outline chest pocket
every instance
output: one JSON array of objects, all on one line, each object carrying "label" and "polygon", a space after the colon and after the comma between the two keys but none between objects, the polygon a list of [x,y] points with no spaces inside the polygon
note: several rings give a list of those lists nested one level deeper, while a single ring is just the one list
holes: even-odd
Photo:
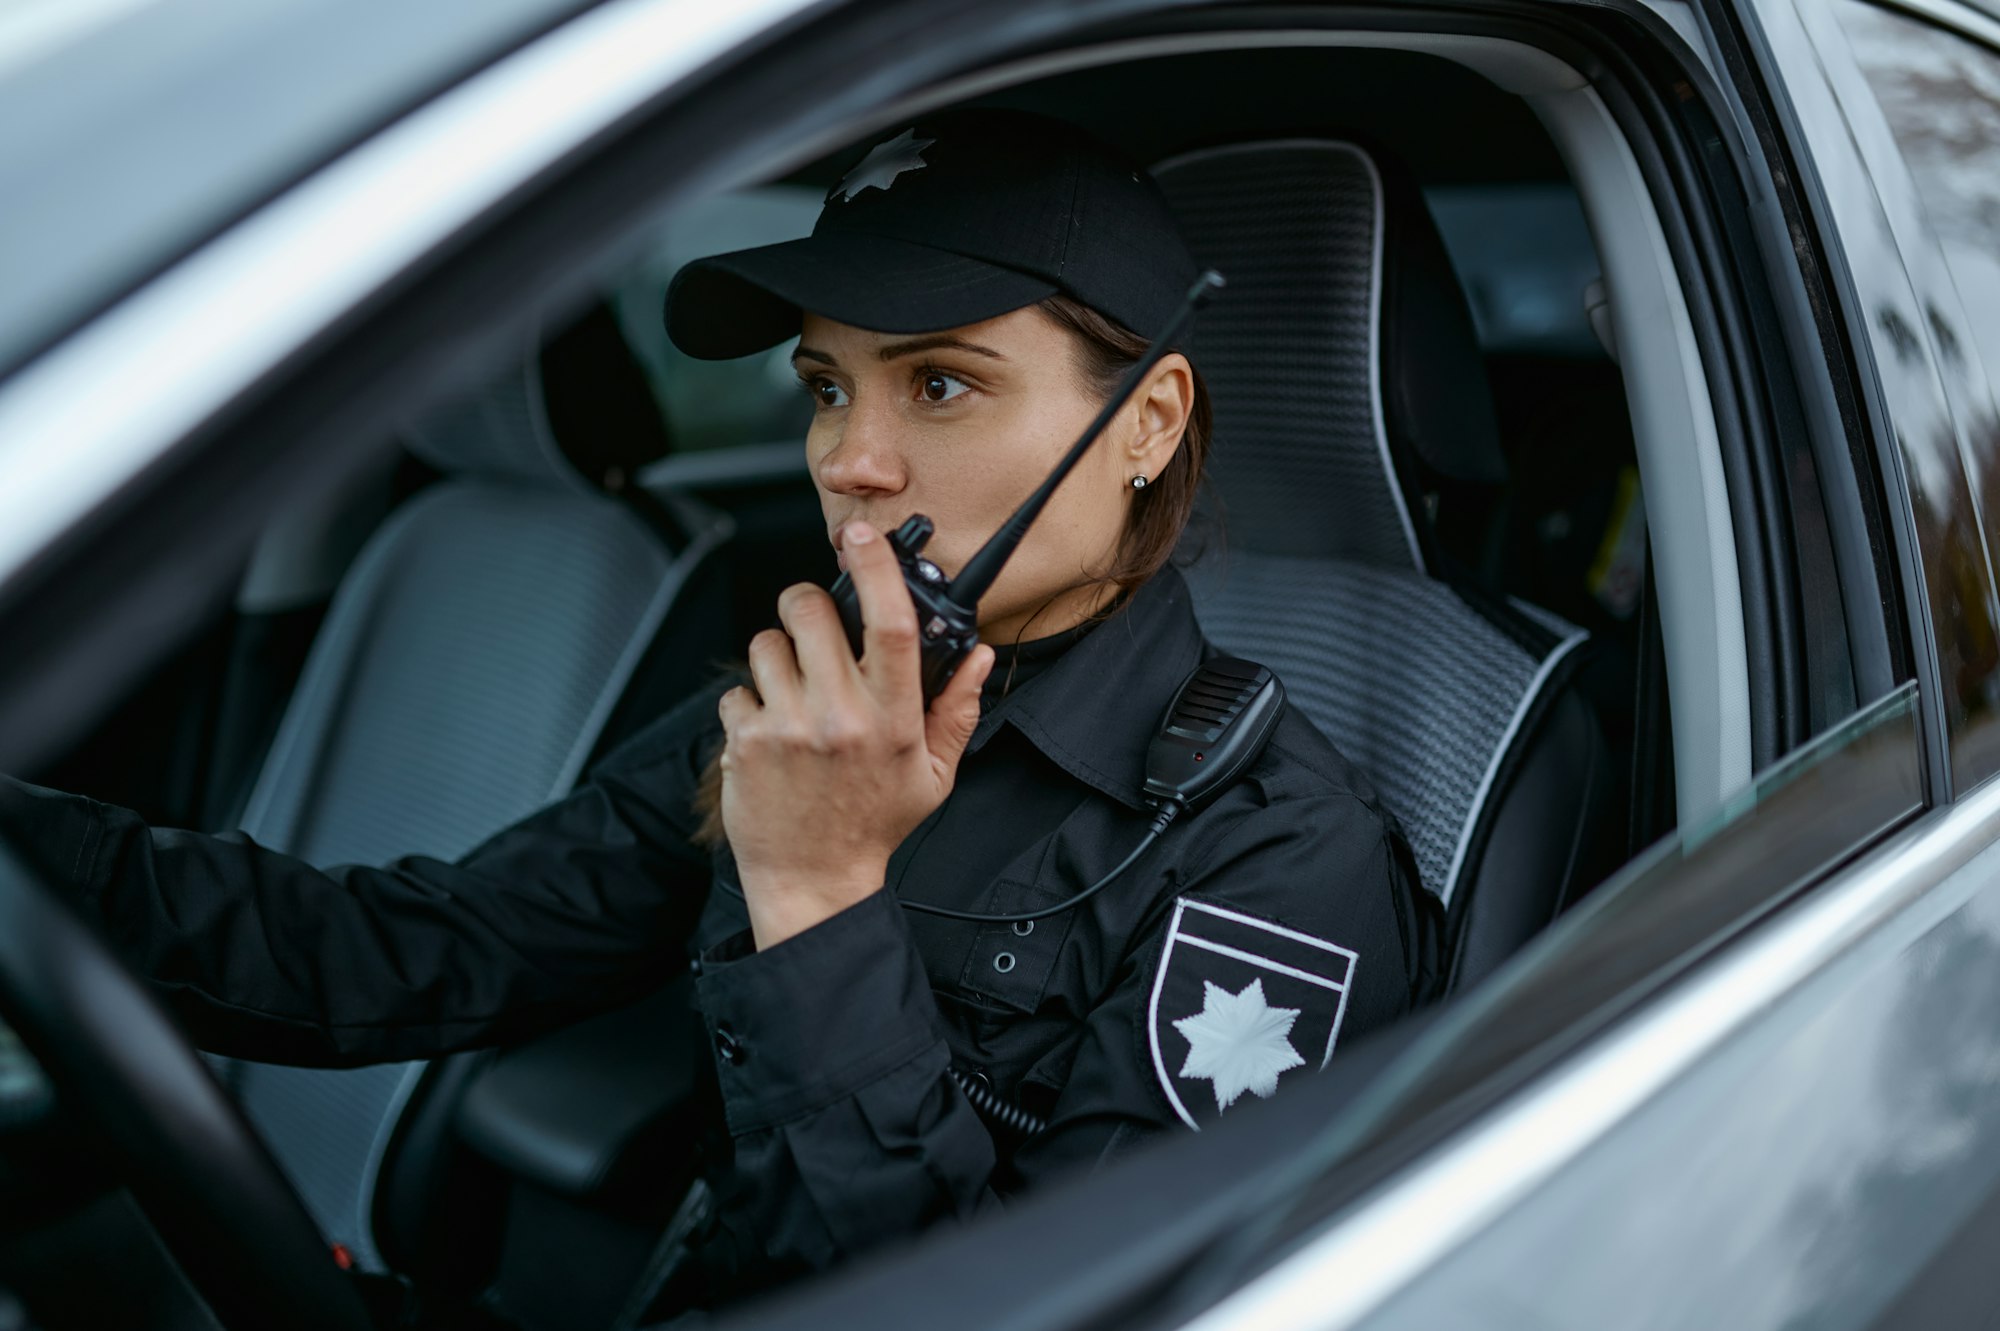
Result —
[{"label": "chest pocket", "polygon": [[[1046,919],[1007,924],[989,923],[979,925],[954,986],[972,997],[1022,1012],[1034,1012],[1042,1003],[1073,922],[1075,912],[1067,911]],[[996,913],[1019,913],[1056,905],[1072,892],[1062,883],[1038,883],[1010,877],[996,882],[983,909]]]},{"label": "chest pocket", "polygon": [[[923,884],[939,903],[983,913],[1011,914],[1063,904],[1125,853],[1129,838],[1123,834],[1129,815],[1105,798],[1053,784],[1045,807],[1027,810],[1019,799],[1006,806],[1003,832],[1040,823],[1046,830],[1002,859],[992,853],[1004,839],[993,834],[995,799],[969,805],[962,814],[984,821],[975,827],[944,827],[913,852],[898,883]],[[1106,904],[1103,898],[1034,922],[977,924],[912,913],[908,918],[933,986],[996,1018],[1042,1011],[1054,1000],[1072,1013],[1088,989],[1085,981],[1099,970],[1084,954],[1104,947],[1095,911]],[[984,859],[998,871],[975,887],[967,870]],[[956,893],[942,886],[956,877],[964,886]]]}]

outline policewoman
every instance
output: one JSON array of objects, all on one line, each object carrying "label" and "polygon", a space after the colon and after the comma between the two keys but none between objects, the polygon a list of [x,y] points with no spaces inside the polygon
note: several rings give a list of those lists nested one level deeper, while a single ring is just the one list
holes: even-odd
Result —
[{"label": "policewoman", "polygon": [[1106,1158],[1165,1129],[1200,1128],[1324,1066],[1339,1046],[1409,1010],[1431,973],[1435,928],[1398,829],[1366,780],[1297,713],[1286,713],[1256,763],[1206,808],[1175,823],[1102,893],[1041,919],[985,924],[906,910],[914,902],[966,913],[1021,914],[1060,904],[1132,854],[1152,819],[1140,789],[1148,743],[1181,682],[1210,654],[1169,556],[1193,503],[1210,421],[1200,376],[1178,351],[1156,363],[1066,481],[980,607],[980,645],[927,710],[918,679],[918,624],[884,533],[917,512],[936,523],[928,555],[952,573],[1044,477],[1175,311],[1197,271],[1151,178],[1068,125],[1014,113],[958,111],[899,127],[870,147],[829,194],[810,238],[702,259],[678,275],[668,297],[668,334],[695,357],[738,357],[798,338],[793,364],[815,410],[805,446],[831,539],[858,592],[867,631],[858,660],[825,590],[794,586],[748,649],[748,672],[693,697],[607,756],[574,794],[494,836],[454,865],[415,856],[381,867],[317,868],[232,836],[158,830],[96,802],[0,780],[0,830],[35,843],[210,1051],[259,1060],[334,1065],[425,1057],[523,1037],[639,997],[689,966],[714,1063],[712,1214],[695,1235],[711,1301],[807,1272]]}]

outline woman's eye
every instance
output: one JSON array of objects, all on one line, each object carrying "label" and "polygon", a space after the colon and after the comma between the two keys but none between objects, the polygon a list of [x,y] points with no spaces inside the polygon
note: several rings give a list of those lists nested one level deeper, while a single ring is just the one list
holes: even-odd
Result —
[{"label": "woman's eye", "polygon": [[833,408],[847,405],[847,397],[844,390],[830,380],[820,378],[801,380],[801,385],[819,407]]},{"label": "woman's eye", "polygon": [[926,401],[934,403],[948,401],[969,390],[969,385],[951,375],[935,371],[925,371],[920,374],[918,383],[920,391]]}]

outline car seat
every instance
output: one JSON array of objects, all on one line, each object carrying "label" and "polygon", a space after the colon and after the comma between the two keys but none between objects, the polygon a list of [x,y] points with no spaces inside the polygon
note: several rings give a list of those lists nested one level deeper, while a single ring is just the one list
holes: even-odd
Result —
[{"label": "car seat", "polygon": [[[561,363],[567,391],[595,407],[629,397],[638,371],[621,343],[604,344],[604,314],[527,353],[509,373],[421,416],[407,427],[407,447],[443,475],[392,513],[369,539],[338,589],[254,786],[241,825],[256,840],[318,864],[383,862],[412,852],[450,859],[570,790],[592,756],[628,682],[655,638],[676,634],[678,654],[706,662],[724,654],[728,627],[718,617],[686,613],[688,595],[729,533],[728,518],[680,502],[664,517],[656,496],[634,503],[626,479],[665,450],[664,427],[614,429],[600,414],[577,448],[555,437],[550,419],[590,419],[552,404],[548,368]],[[381,1267],[366,1218],[382,1151],[424,1068],[419,1063],[330,1071],[217,1061],[330,1241],[343,1245],[364,1271]]]},{"label": "car seat", "polygon": [[1478,980],[1598,878],[1616,778],[1595,715],[1573,684],[1588,638],[1554,615],[1483,592],[1452,567],[1435,536],[1439,502],[1497,487],[1507,474],[1469,311],[1418,189],[1391,161],[1351,141],[1292,139],[1211,147],[1175,157],[1153,168],[1199,261],[1223,272],[1229,285],[1200,316],[1190,350],[1210,389],[1216,418],[1209,499],[1181,551],[1201,622],[1217,645],[1270,665],[1307,716],[1374,781],[1408,833],[1422,882],[1447,908],[1450,986]]}]

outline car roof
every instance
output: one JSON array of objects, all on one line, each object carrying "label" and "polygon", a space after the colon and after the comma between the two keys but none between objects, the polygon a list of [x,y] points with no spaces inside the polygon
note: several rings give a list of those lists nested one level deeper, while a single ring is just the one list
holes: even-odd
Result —
[{"label": "car roof", "polygon": [[39,0],[0,17],[0,219],[0,374],[347,146],[591,2],[587,0]]}]

